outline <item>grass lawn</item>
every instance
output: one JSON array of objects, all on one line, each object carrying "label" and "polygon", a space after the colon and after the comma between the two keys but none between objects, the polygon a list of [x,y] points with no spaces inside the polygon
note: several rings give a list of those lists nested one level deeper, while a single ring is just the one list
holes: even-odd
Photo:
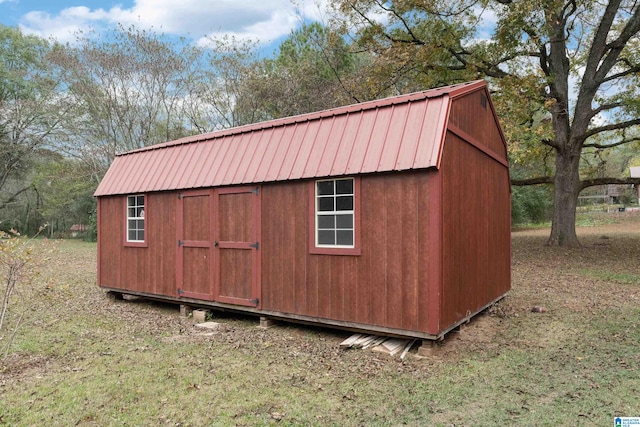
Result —
[{"label": "grass lawn", "polygon": [[[47,261],[37,282],[22,291],[28,311],[8,357],[0,360],[0,425],[15,426],[51,425],[70,426],[141,426],[316,425],[320,426],[401,425],[483,426],[504,425],[613,425],[613,416],[640,416],[640,214],[613,214],[606,220],[578,230],[583,247],[570,249],[544,247],[548,228],[513,232],[513,289],[506,298],[438,345],[431,356],[422,358],[413,351],[404,361],[368,350],[341,350],[338,345],[349,333],[328,329],[283,323],[268,330],[259,329],[257,318],[213,312],[222,328],[205,334],[193,327],[190,319],[180,318],[178,306],[137,299],[111,303],[95,283],[95,244],[67,241],[58,243],[54,257]],[[545,313],[530,312],[533,305],[545,306]]]}]

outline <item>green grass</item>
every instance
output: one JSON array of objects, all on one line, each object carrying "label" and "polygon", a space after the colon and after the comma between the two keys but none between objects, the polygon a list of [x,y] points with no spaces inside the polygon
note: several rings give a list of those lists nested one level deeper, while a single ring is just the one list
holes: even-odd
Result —
[{"label": "green grass", "polygon": [[620,273],[611,271],[603,270],[579,269],[578,273],[586,277],[593,278],[609,282],[621,284],[631,284],[640,285],[640,274],[625,272]]},{"label": "green grass", "polygon": [[[141,301],[109,302],[95,285],[95,245],[65,241],[42,279],[50,288],[35,287],[29,291],[31,307],[27,323],[16,339],[11,356],[0,363],[0,426],[60,425],[141,426],[316,425],[320,426],[401,425],[544,425],[611,425],[615,415],[636,416],[640,413],[640,313],[633,298],[623,298],[637,284],[638,270],[609,273],[597,268],[585,269],[566,260],[566,270],[581,272],[569,286],[580,286],[584,276],[609,282],[608,286],[622,298],[590,311],[565,307],[565,295],[545,290],[550,312],[538,315],[526,309],[538,300],[541,289],[529,284],[530,275],[519,273],[525,260],[520,259],[514,268],[514,291],[500,304],[511,313],[503,317],[481,316],[459,334],[452,334],[435,357],[417,358],[413,353],[405,362],[369,351],[343,351],[337,345],[346,334],[325,329],[283,324],[268,330],[257,329],[257,319],[213,314],[225,327],[209,336],[195,334],[188,319],[180,319],[177,306]],[[538,271],[543,262],[532,253],[527,261]],[[492,330],[482,335],[482,327]]]},{"label": "green grass", "polygon": [[[582,212],[578,211],[576,217],[576,227],[597,227],[609,224],[615,224],[618,220],[615,212],[609,213],[598,211],[584,211]],[[551,221],[543,221],[545,222],[527,223],[520,223],[512,225],[514,230],[537,229],[545,229],[551,227]]]}]

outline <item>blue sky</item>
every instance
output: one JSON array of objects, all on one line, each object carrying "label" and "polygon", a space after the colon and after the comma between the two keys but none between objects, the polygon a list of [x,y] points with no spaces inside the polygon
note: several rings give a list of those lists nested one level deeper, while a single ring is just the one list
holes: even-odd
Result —
[{"label": "blue sky", "polygon": [[316,20],[321,18],[327,0],[297,0],[295,6],[291,0],[133,0],[121,1],[99,0],[0,0],[0,24],[12,26],[19,26],[23,32],[56,39],[61,42],[72,42],[74,31],[92,29],[99,31],[121,23],[127,25],[133,24],[143,28],[152,28],[165,34],[191,37],[195,43],[205,44],[208,36],[232,35],[238,38],[257,40],[266,47],[280,41],[301,24],[301,19]]}]

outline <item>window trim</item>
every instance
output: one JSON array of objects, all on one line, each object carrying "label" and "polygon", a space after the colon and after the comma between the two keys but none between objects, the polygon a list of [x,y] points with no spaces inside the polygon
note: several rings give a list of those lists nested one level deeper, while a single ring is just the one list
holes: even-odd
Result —
[{"label": "window trim", "polygon": [[[127,194],[124,199],[125,200],[124,207],[125,211],[124,216],[125,219],[124,224],[124,232],[123,245],[126,247],[148,247],[148,222],[149,218],[147,213],[148,211],[148,195],[145,193],[138,193],[136,194]],[[144,212],[145,214],[143,218],[144,222],[144,241],[132,241],[128,240],[129,227],[128,226],[129,217],[128,214],[128,207],[129,209],[128,201],[130,197],[138,197],[140,196],[144,197]]]},{"label": "window trim", "polygon": [[[310,254],[339,255],[361,255],[360,228],[361,224],[360,217],[361,208],[360,177],[356,176],[340,176],[338,177],[330,177],[323,179],[311,180],[309,183],[309,217],[308,232],[309,250]],[[354,204],[353,208],[354,224],[354,243],[353,247],[337,246],[333,247],[325,246],[317,246],[316,242],[317,234],[316,192],[316,188],[317,182],[331,180],[338,180],[348,178],[353,179],[353,190]]]}]

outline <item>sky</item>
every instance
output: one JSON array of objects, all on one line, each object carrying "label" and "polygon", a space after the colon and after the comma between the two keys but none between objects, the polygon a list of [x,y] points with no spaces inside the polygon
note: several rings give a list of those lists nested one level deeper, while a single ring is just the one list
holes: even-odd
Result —
[{"label": "sky", "polygon": [[186,36],[198,44],[206,45],[208,36],[232,35],[236,38],[258,40],[264,47],[275,46],[304,20],[320,20],[327,0],[295,0],[295,6],[291,0],[126,0],[120,1],[98,0],[0,0],[0,24],[19,27],[23,32],[47,38],[51,37],[60,42],[74,42],[74,32],[92,29],[99,33],[120,23],[127,26],[132,24],[140,28],[151,28],[166,35]]}]

